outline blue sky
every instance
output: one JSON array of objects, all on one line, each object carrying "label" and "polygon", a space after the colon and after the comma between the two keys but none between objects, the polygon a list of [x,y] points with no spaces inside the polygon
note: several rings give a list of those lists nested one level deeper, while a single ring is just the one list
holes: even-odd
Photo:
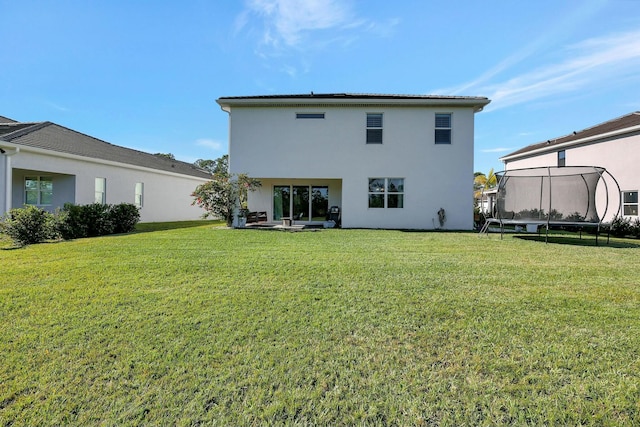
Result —
[{"label": "blue sky", "polygon": [[227,152],[228,117],[214,101],[222,96],[341,92],[486,96],[493,101],[476,118],[474,170],[503,169],[499,157],[529,144],[561,136],[640,109],[640,0],[507,1],[295,0],[67,1],[0,0],[0,41],[4,60],[0,70],[0,114],[21,121],[51,121],[112,143],[150,152],[172,152],[178,159],[191,162],[199,158],[216,158]]}]

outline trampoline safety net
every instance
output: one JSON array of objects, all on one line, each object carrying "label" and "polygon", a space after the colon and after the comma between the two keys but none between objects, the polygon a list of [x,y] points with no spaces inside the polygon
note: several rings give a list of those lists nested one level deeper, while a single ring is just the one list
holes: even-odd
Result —
[{"label": "trampoline safety net", "polygon": [[521,223],[533,222],[562,223],[599,223],[600,219],[598,215],[596,204],[596,190],[606,168],[585,166],[568,166],[566,167],[547,167],[509,170],[497,173],[498,185],[495,217],[506,222]]}]

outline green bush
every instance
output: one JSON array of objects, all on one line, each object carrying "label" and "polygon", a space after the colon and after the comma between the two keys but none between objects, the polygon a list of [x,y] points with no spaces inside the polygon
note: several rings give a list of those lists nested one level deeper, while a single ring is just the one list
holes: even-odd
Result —
[{"label": "green bush", "polygon": [[60,233],[64,239],[72,239],[105,235],[116,233],[125,233],[133,231],[140,217],[139,210],[134,204],[123,203],[116,205],[105,205],[96,203],[85,205],[77,205],[66,203],[60,215]]},{"label": "green bush", "polygon": [[123,203],[111,206],[109,212],[110,221],[113,228],[113,233],[128,233],[134,231],[137,223],[139,222],[140,217],[139,208],[132,204],[126,203]]},{"label": "green bush", "polygon": [[5,217],[0,226],[0,231],[9,236],[17,246],[25,246],[30,244],[39,243],[58,237],[57,221],[54,215],[35,206],[27,206],[23,208],[11,209]]},{"label": "green bush", "polygon": [[83,205],[83,217],[86,227],[86,237],[93,237],[111,234],[113,233],[113,225],[109,213],[110,209],[110,205],[97,203]]},{"label": "green bush", "polygon": [[629,218],[627,218],[620,216],[616,216],[611,222],[609,228],[610,234],[616,237],[624,237],[628,235],[632,234],[632,226]]},{"label": "green bush", "polygon": [[133,231],[140,218],[139,210],[134,204],[124,203],[113,205],[94,204],[82,205],[76,205],[67,202],[61,210],[54,215],[34,206],[28,206],[18,209],[12,209],[0,223],[0,232],[7,235],[19,246],[42,242],[50,239],[61,238],[65,240],[106,235],[117,233],[127,233]]},{"label": "green bush", "polygon": [[87,229],[86,222],[84,219],[84,207],[79,205],[75,205],[71,203],[65,203],[63,209],[58,213],[59,219],[59,223],[58,228],[62,238],[67,240],[85,237],[87,236]]},{"label": "green bush", "polygon": [[636,218],[632,224],[631,225],[631,233],[634,237],[639,238],[640,238],[640,218]]}]

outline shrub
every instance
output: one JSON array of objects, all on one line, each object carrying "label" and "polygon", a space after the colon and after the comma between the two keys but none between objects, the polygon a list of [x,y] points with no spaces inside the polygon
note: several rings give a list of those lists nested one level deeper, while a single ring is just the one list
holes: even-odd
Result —
[{"label": "shrub", "polygon": [[101,236],[116,233],[125,233],[133,231],[140,217],[139,210],[134,204],[123,203],[116,205],[105,205],[97,203],[85,205],[77,205],[66,203],[60,215],[59,225],[60,233],[64,239],[73,239],[77,238]]},{"label": "shrub", "polygon": [[17,246],[25,246],[30,244],[39,243],[58,237],[56,218],[54,215],[35,206],[27,206],[23,208],[13,209],[9,211],[4,220],[0,225],[0,231],[9,236]]},{"label": "shrub", "polygon": [[113,233],[126,233],[134,231],[137,223],[139,222],[140,217],[139,208],[133,204],[125,203],[111,206],[109,212],[110,221],[113,227]]},{"label": "shrub", "polygon": [[63,209],[59,213],[59,221],[58,228],[62,238],[66,240],[85,237],[87,236],[87,229],[86,222],[84,219],[84,210],[83,206],[77,205],[70,203],[65,203]]},{"label": "shrub", "polygon": [[83,216],[86,226],[87,233],[86,237],[93,237],[112,234],[113,230],[113,225],[109,213],[110,205],[97,203],[85,205],[83,207],[84,210]]},{"label": "shrub", "polygon": [[616,216],[611,222],[609,226],[610,234],[616,237],[624,237],[632,233],[632,226],[629,218],[627,218],[620,216]]},{"label": "shrub", "polygon": [[632,224],[631,225],[631,233],[634,237],[639,238],[640,238],[640,218],[636,218]]}]

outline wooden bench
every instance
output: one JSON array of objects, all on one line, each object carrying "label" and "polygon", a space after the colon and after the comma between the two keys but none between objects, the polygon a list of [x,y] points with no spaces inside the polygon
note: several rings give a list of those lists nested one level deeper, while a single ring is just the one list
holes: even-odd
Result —
[{"label": "wooden bench", "polygon": [[265,211],[261,212],[248,212],[247,215],[247,224],[251,223],[266,222],[267,220],[267,213],[268,212]]}]

